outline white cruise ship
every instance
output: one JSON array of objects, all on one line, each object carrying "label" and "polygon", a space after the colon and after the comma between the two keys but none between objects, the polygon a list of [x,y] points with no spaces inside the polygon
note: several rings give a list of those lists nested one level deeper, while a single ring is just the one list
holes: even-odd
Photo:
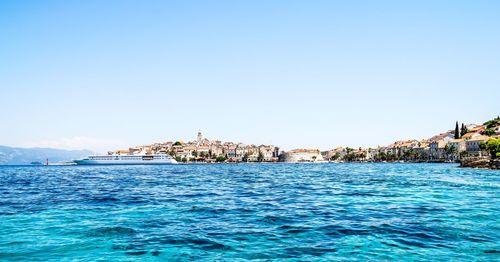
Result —
[{"label": "white cruise ship", "polygon": [[177,161],[167,154],[148,154],[126,155],[120,155],[114,154],[112,155],[91,155],[86,158],[78,160],[73,161],[78,165],[156,165],[177,164]]}]

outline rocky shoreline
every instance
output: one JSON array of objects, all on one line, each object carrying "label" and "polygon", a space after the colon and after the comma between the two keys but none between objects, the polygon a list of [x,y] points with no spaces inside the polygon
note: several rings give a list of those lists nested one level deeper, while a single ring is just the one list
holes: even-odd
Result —
[{"label": "rocky shoreline", "polygon": [[460,167],[467,168],[480,168],[495,169],[500,170],[500,160],[498,159],[491,159],[488,157],[476,157],[472,158],[465,158],[460,161]]}]

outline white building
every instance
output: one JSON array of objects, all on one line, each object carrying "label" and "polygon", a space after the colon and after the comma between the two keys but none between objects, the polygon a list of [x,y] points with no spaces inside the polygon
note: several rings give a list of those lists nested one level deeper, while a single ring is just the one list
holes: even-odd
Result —
[{"label": "white building", "polygon": [[283,157],[282,161],[287,162],[295,163],[306,162],[324,162],[324,160],[319,149],[296,149],[287,152],[283,154]]},{"label": "white building", "polygon": [[480,135],[469,139],[470,140],[465,141],[465,143],[466,151],[470,153],[480,152],[481,151],[480,146],[481,142],[484,142],[490,139],[490,137]]}]

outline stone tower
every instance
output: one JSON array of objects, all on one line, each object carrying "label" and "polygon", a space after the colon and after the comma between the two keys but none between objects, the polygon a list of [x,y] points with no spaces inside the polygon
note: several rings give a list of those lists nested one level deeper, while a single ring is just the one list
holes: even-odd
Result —
[{"label": "stone tower", "polygon": [[197,144],[199,145],[201,142],[203,138],[202,135],[203,134],[199,131],[197,135]]}]

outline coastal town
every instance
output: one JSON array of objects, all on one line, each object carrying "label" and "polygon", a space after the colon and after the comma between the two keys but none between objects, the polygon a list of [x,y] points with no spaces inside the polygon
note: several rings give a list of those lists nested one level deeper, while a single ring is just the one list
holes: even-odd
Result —
[{"label": "coastal town", "polygon": [[461,160],[478,158],[482,159],[493,158],[497,158],[498,148],[498,144],[500,140],[500,118],[498,117],[483,124],[462,124],[460,127],[457,121],[455,128],[445,132],[434,135],[431,138],[418,140],[414,139],[394,142],[386,146],[380,146],[376,148],[358,148],[340,147],[324,152],[325,158],[331,161],[366,161],[377,162],[384,161],[391,162],[395,161],[416,162],[457,162]]},{"label": "coastal town", "polygon": [[131,155],[143,152],[147,154],[168,154],[173,157],[180,163],[202,163],[225,162],[278,162],[280,153],[278,147],[271,145],[248,145],[241,143],[227,142],[223,142],[219,140],[211,140],[204,138],[201,132],[198,132],[196,140],[186,142],[180,141],[169,141],[161,143],[156,143],[148,145],[143,145],[123,150],[108,152],[108,154],[119,155]]},{"label": "coastal town", "polygon": [[483,124],[456,124],[454,129],[434,135],[430,138],[418,140],[414,139],[393,142],[389,145],[372,148],[361,148],[339,147],[326,151],[320,151],[320,149],[296,149],[288,151],[280,151],[280,147],[273,145],[259,145],[230,142],[223,142],[219,140],[209,140],[199,131],[195,140],[186,142],[180,141],[170,141],[138,146],[122,150],[108,152],[109,155],[132,155],[141,153],[152,154],[167,154],[173,157],[178,163],[223,163],[260,162],[290,162],[294,163],[309,162],[404,162],[479,162],[485,163],[498,158],[498,146],[500,139],[500,118],[498,117]]}]

